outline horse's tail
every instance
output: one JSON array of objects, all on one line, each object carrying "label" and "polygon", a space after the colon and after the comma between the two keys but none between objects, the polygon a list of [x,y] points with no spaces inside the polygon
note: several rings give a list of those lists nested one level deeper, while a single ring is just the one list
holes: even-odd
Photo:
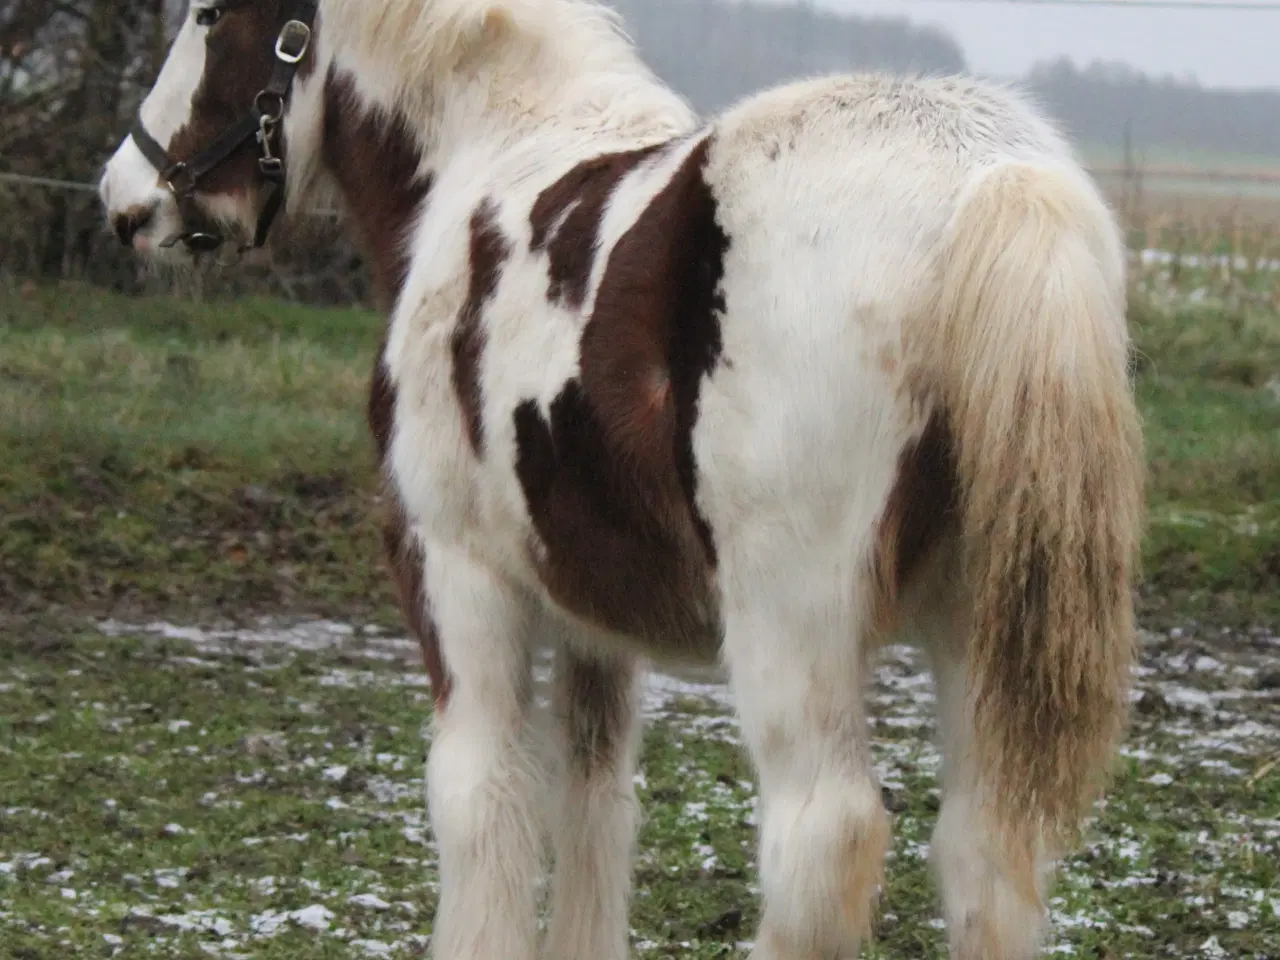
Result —
[{"label": "horse's tail", "polygon": [[972,589],[973,623],[966,654],[973,698],[979,785],[1013,851],[1043,838],[1051,847],[1077,842],[1079,822],[1096,796],[1127,720],[1134,627],[1130,584],[1136,570],[1143,506],[1144,469],[1140,423],[1129,387],[1123,244],[1111,214],[1083,175],[1025,163],[1006,163],[984,170],[966,190],[948,230],[937,359],[957,459],[967,582]]}]

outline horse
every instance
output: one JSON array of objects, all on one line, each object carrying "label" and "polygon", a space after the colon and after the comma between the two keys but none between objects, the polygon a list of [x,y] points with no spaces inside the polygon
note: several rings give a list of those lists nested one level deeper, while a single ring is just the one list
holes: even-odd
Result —
[{"label": "horse", "polygon": [[[367,414],[390,497],[385,549],[435,698],[425,791],[441,876],[430,950],[440,960],[616,960],[627,956],[641,697],[645,671],[725,677],[759,790],[758,856],[761,914],[750,955],[757,960],[813,960],[857,955],[879,910],[890,824],[873,767],[863,689],[876,650],[899,640],[924,650],[936,686],[942,797],[930,853],[955,960],[1025,960],[1044,943],[1055,863],[1079,843],[1127,726],[1145,463],[1129,368],[1124,244],[1113,213],[1057,128],[1016,88],[971,77],[847,73],[781,82],[704,118],[646,67],[617,16],[587,0],[194,0],[133,128],[106,165],[99,191],[111,227],[141,257],[177,264],[263,246],[275,217],[336,195],[364,252],[387,325],[374,368]],[[550,710],[537,709],[531,663],[551,650]],[[537,879],[552,854],[548,921],[540,934]]]}]

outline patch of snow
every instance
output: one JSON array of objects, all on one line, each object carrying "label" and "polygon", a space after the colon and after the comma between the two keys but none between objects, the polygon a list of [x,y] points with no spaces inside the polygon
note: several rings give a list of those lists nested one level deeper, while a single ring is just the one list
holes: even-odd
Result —
[{"label": "patch of snow", "polygon": [[291,911],[268,910],[251,918],[250,927],[254,934],[263,937],[270,937],[276,935],[282,927],[291,922],[313,930],[322,931],[328,930],[334,915],[330,910],[322,905],[317,904]]},{"label": "patch of snow", "polygon": [[188,875],[189,871],[188,867],[178,867],[174,868],[160,868],[153,871],[157,886],[171,889],[179,887],[183,879]]},{"label": "patch of snow", "polygon": [[1204,691],[1172,683],[1160,683],[1161,692],[1169,703],[1189,709],[1207,712],[1212,712],[1214,708],[1214,699],[1210,694]]},{"label": "patch of snow", "polygon": [[377,957],[387,957],[391,956],[393,950],[393,946],[382,941],[362,939],[351,940],[351,946],[361,950],[370,956]]},{"label": "patch of snow", "polygon": [[1216,935],[1214,935],[1204,942],[1200,948],[1206,960],[1225,960],[1228,956],[1227,952],[1221,945]]},{"label": "patch of snow", "polygon": [[352,896],[348,898],[348,902],[366,908],[381,911],[389,910],[391,905],[386,901],[373,894],[361,893]]},{"label": "patch of snow", "polygon": [[314,905],[291,912],[291,919],[300,925],[315,930],[327,930],[334,915],[331,911],[322,905]]},{"label": "patch of snow", "polygon": [[154,919],[181,930],[212,933],[226,938],[235,932],[235,925],[228,919],[218,914],[215,910],[203,909],[180,914],[156,915]]}]

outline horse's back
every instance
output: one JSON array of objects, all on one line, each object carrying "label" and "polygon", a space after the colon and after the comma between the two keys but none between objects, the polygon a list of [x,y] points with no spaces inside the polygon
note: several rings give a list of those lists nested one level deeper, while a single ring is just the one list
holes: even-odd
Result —
[{"label": "horse's back", "polygon": [[771,263],[779,273],[790,272],[790,286],[822,289],[835,296],[885,307],[905,295],[912,298],[926,283],[947,225],[964,190],[985,167],[1002,160],[1020,160],[1052,166],[1074,165],[1067,143],[1030,105],[1010,90],[964,78],[897,78],[880,74],[861,74],[802,81],[779,86],[748,98],[716,119],[707,173],[720,218],[756,274]]},{"label": "horse's back", "polygon": [[967,77],[905,77],[876,73],[838,75],[790,82],[751,95],[717,115],[711,124],[723,148],[742,166],[757,158],[770,165],[788,163],[812,177],[806,161],[839,160],[827,173],[837,179],[848,179],[864,161],[875,167],[891,159],[897,171],[910,174],[939,165],[961,173],[998,155],[1050,162],[1071,162],[1071,148],[1058,130],[1017,90]]}]

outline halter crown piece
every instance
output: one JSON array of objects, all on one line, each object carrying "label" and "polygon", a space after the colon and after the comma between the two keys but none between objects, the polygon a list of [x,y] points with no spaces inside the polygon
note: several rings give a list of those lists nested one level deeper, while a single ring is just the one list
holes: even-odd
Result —
[{"label": "halter crown piece", "polygon": [[[202,221],[194,206],[194,196],[201,180],[232,156],[239,147],[251,138],[257,141],[260,153],[258,167],[267,183],[267,196],[259,216],[252,248],[262,248],[284,198],[285,172],[282,160],[273,152],[272,144],[283,115],[295,75],[311,44],[318,0],[298,0],[293,17],[284,24],[275,44],[275,63],[269,82],[254,98],[251,108],[244,118],[224,131],[205,149],[188,160],[175,161],[146,130],[139,114],[131,131],[131,136],[147,160],[155,167],[174,195],[187,232],[167,239],[160,245],[167,248],[181,241],[192,253],[210,252],[222,245],[225,238],[206,229],[193,228]],[[251,247],[242,245],[241,252]]]}]

